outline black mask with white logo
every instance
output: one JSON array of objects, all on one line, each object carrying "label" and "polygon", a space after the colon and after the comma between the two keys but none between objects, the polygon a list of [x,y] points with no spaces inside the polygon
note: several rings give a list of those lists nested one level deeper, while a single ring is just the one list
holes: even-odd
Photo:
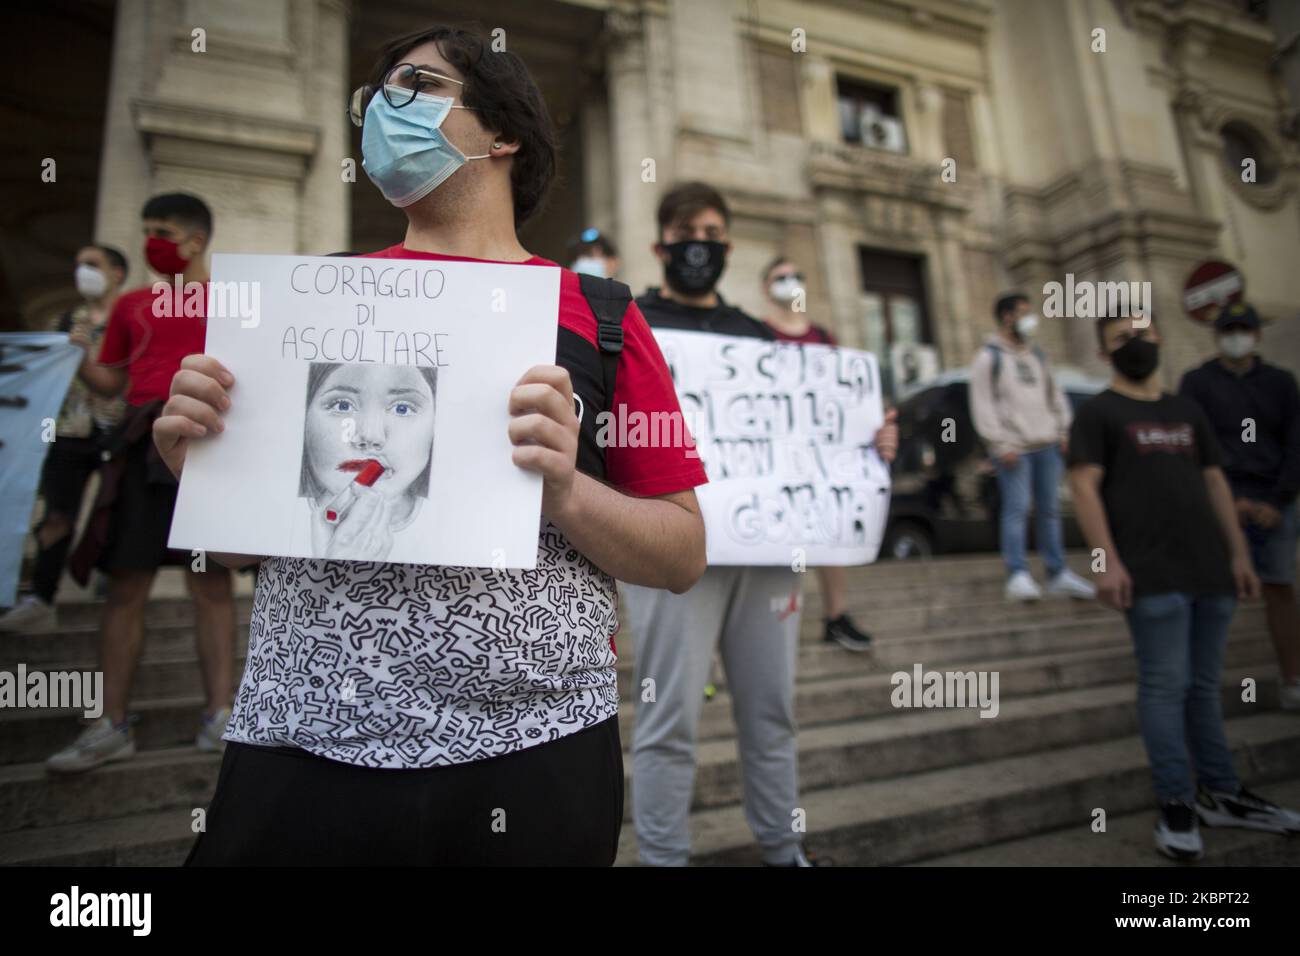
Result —
[{"label": "black mask with white logo", "polygon": [[1110,353],[1110,359],[1115,369],[1126,378],[1135,382],[1145,381],[1159,365],[1159,349],[1157,344],[1142,338],[1132,338],[1119,348]]},{"label": "black mask with white logo", "polygon": [[664,250],[670,254],[670,260],[664,267],[666,283],[676,292],[689,295],[697,295],[712,290],[723,272],[726,262],[726,244],[715,241],[686,240],[662,246]]}]

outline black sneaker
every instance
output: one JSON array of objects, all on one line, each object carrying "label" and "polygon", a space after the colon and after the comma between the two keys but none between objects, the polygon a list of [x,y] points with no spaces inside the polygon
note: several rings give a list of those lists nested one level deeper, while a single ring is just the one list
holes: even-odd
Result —
[{"label": "black sneaker", "polygon": [[795,860],[787,864],[776,864],[764,863],[764,867],[777,868],[822,867],[833,867],[833,862],[828,858],[820,857],[815,854],[808,854],[801,845],[796,850]]},{"label": "black sneaker", "polygon": [[858,652],[868,651],[871,647],[872,640],[870,635],[859,630],[847,615],[842,613],[839,617],[827,620],[825,624],[824,640],[829,643],[835,643],[848,650]]},{"label": "black sneaker", "polygon": [[1160,805],[1160,817],[1157,821],[1154,834],[1156,848],[1163,854],[1175,860],[1199,860],[1204,854],[1203,844],[1199,831],[1196,812],[1183,800],[1174,800]]},{"label": "black sneaker", "polygon": [[1201,823],[1208,826],[1243,828],[1283,834],[1300,833],[1300,814],[1280,807],[1242,788],[1235,794],[1210,790],[1202,786],[1198,790],[1196,810]]}]

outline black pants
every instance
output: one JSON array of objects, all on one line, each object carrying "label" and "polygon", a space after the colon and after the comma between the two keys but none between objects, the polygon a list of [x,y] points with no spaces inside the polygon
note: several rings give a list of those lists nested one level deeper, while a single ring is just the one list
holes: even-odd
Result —
[{"label": "black pants", "polygon": [[186,866],[234,865],[251,866],[463,866],[522,865],[607,866],[614,862],[623,815],[624,779],[617,717],[556,740],[498,757],[455,766],[412,770],[363,768],[289,749],[228,743],[206,823],[187,860]]},{"label": "black pants", "polygon": [[58,438],[51,444],[44,464],[41,481],[41,493],[45,503],[45,514],[60,513],[68,520],[68,533],[47,547],[38,547],[33,570],[32,591],[46,603],[53,603],[71,544],[85,489],[91,477],[102,464],[100,434],[97,430],[95,435],[85,438]]}]

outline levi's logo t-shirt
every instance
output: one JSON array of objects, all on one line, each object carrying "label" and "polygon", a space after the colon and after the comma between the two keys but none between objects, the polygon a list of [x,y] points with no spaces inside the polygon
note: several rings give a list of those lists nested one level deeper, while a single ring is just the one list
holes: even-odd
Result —
[{"label": "levi's logo t-shirt", "polygon": [[1109,525],[1121,560],[1131,575],[1137,596],[1173,592],[1193,594],[1234,593],[1227,547],[1210,501],[1203,469],[1221,464],[1221,450],[1200,408],[1191,399],[1167,393],[1155,401],[1137,400],[1108,389],[1083,403],[1076,414],[1069,439],[1070,465],[1095,464],[1104,469],[1101,491]]}]

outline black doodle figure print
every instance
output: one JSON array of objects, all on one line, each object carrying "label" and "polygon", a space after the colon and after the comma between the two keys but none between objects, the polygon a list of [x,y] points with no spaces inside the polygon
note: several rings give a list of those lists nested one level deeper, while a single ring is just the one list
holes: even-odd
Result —
[{"label": "black doodle figure print", "polygon": [[592,565],[556,528],[543,520],[536,570],[510,570],[273,558],[262,563],[252,612],[248,658],[225,739],[252,744],[296,746],[323,757],[373,768],[420,768],[451,765],[497,756],[562,737],[618,715],[618,698],[612,637],[618,625],[615,580]]}]

